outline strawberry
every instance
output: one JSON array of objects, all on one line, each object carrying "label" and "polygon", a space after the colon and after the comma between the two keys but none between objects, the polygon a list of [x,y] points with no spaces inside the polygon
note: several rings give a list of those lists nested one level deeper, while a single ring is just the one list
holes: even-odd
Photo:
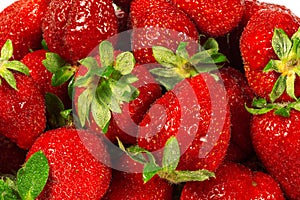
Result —
[{"label": "strawberry", "polygon": [[[269,9],[262,9],[253,14],[243,32],[240,41],[240,47],[245,69],[246,76],[250,86],[257,95],[263,98],[266,98],[273,102],[276,101],[290,101],[300,95],[300,90],[297,86],[300,79],[296,75],[298,66],[297,59],[299,59],[295,53],[297,48],[298,40],[297,31],[299,27],[299,21],[297,21],[295,16],[288,10],[279,8],[271,8]],[[295,34],[292,39],[288,38]]]},{"label": "strawberry", "polygon": [[227,57],[232,67],[233,67],[240,70],[240,71],[244,72],[244,66],[240,50],[240,38],[243,31],[249,20],[253,14],[262,9],[282,9],[286,10],[287,8],[283,6],[276,4],[269,3],[256,1],[257,0],[246,0],[245,3],[243,16],[238,26],[227,34],[221,37],[216,38],[220,45],[221,52],[225,54]]},{"label": "strawberry", "polygon": [[[132,39],[132,44],[134,55],[136,59],[137,63],[142,64],[151,63],[155,63],[155,60],[152,54],[151,46],[158,45],[167,47],[170,49],[175,50],[177,47],[180,41],[185,42],[190,42],[190,46],[197,44],[198,38],[198,32],[196,27],[186,14],[174,6],[167,2],[161,1],[154,1],[136,0],[131,3],[131,23],[133,27]],[[138,10],[141,8],[142,6],[142,10]],[[192,46],[190,50],[193,50]]]},{"label": "strawberry", "polygon": [[254,95],[251,89],[248,85],[245,77],[242,73],[235,69],[231,67],[222,67],[219,71],[225,87],[227,93],[231,116],[231,136],[230,143],[229,147],[227,151],[226,159],[239,162],[244,161],[248,158],[253,155],[253,149],[251,141],[250,132],[250,125],[251,115],[245,108],[245,104],[251,105],[252,100]]},{"label": "strawberry", "polygon": [[38,197],[37,199],[101,199],[108,188],[111,177],[111,170],[108,166],[110,162],[110,158],[105,146],[101,139],[86,131],[62,127],[64,128],[54,129],[46,132],[38,138],[28,152],[27,157],[28,158],[36,152],[41,151],[44,153],[48,161],[50,169],[48,181],[42,193]]},{"label": "strawberry", "polygon": [[275,180],[269,175],[262,172],[253,172],[248,168],[242,165],[234,163],[228,163],[220,165],[216,172],[216,178],[214,179],[207,180],[203,182],[190,182],[186,183],[184,187],[181,195],[180,200],[197,199],[220,199],[224,200],[228,199],[268,199],[285,200],[284,196],[279,186]]},{"label": "strawberry", "polygon": [[248,110],[253,114],[251,130],[251,135],[254,148],[257,155],[267,170],[279,183],[289,199],[298,199],[300,195],[300,191],[299,187],[300,181],[300,160],[299,162],[300,150],[299,119],[300,115],[299,108],[299,102],[287,103],[280,103],[267,104],[267,100],[259,99],[253,102],[253,104],[256,108],[252,108]]},{"label": "strawberry", "polygon": [[46,13],[44,18],[42,27],[44,32],[43,35],[46,42],[51,52],[57,53],[64,59],[72,64],[76,64],[77,61],[88,56],[95,47],[102,41],[118,33],[117,24],[117,20],[111,0],[91,1],[71,0],[73,1],[65,0],[64,1],[58,0],[52,0]]},{"label": "strawberry", "polygon": [[21,166],[24,163],[27,151],[24,150],[20,148],[14,143],[6,137],[2,135],[0,135],[0,152],[1,150],[0,159],[0,174],[8,174],[15,173]]},{"label": "strawberry", "polygon": [[160,159],[160,150],[164,147],[167,140],[172,136],[176,137],[180,145],[180,150],[182,153],[177,170],[195,170],[204,169],[214,171],[222,161],[225,155],[229,143],[230,133],[229,113],[226,101],[223,96],[224,92],[217,81],[209,74],[201,74],[181,82],[176,85],[174,89],[170,90],[154,103],[141,123],[139,132],[138,145],[143,148],[149,151],[158,153],[157,157]]},{"label": "strawberry", "polygon": [[15,51],[14,49],[13,59],[19,60],[20,59],[32,50],[41,48],[42,36],[42,29],[41,27],[42,23],[42,19],[49,3],[49,0],[18,0],[13,3],[2,11],[0,14],[0,46],[3,46],[8,39],[12,40]]},{"label": "strawberry", "polygon": [[39,87],[41,92],[44,96],[48,93],[52,93],[58,96],[65,104],[66,105],[70,105],[70,100],[68,94],[67,84],[62,85],[57,87],[53,86],[51,81],[52,77],[52,73],[44,66],[43,62],[46,58],[46,54],[49,52],[45,50],[38,50],[25,55],[24,58],[20,61],[23,62],[29,69],[30,74]]},{"label": "strawberry", "polygon": [[[29,70],[25,65],[18,61],[9,61],[13,54],[13,48],[12,43],[9,39],[3,47],[1,51],[1,69],[0,78],[1,82],[0,89],[0,94],[1,98],[0,103],[0,133],[15,142],[16,142],[19,147],[26,149],[30,147],[38,136],[43,132],[46,126],[45,105],[44,99],[33,79],[29,76]],[[14,69],[14,72],[9,71]]]},{"label": "strawberry", "polygon": [[171,2],[186,13],[187,13],[190,18],[196,23],[197,27],[201,33],[208,35],[206,36],[211,36],[215,37],[224,35],[229,32],[236,27],[239,23],[242,17],[244,10],[244,1],[240,0],[218,0],[214,1],[206,0],[196,0],[187,2],[184,0],[171,0]]},{"label": "strawberry", "polygon": [[140,200],[144,199],[155,200],[172,200],[172,185],[166,181],[160,178],[156,175],[151,180],[146,183],[143,182],[143,176],[141,172],[143,171],[143,165],[130,159],[127,155],[123,155],[118,162],[118,168],[122,171],[114,170],[113,169],[112,182],[103,200],[126,200],[131,199]]},{"label": "strawberry", "polygon": [[229,109],[225,93],[225,88],[210,74],[204,71],[213,71],[217,69],[215,64],[226,60],[223,55],[218,53],[218,46],[214,39],[209,39],[204,45],[199,52],[191,56],[189,54],[186,47],[187,43],[180,43],[175,53],[169,49],[161,46],[156,46],[152,47],[154,56],[158,63],[163,66],[150,70],[157,79],[168,91],[152,105],[140,125],[138,143],[139,146],[153,153],[160,163],[162,156],[162,150],[169,138],[174,136],[178,141],[180,148],[181,155],[177,170],[194,170],[205,169],[213,172],[222,161],[225,155],[229,142],[230,134]]}]

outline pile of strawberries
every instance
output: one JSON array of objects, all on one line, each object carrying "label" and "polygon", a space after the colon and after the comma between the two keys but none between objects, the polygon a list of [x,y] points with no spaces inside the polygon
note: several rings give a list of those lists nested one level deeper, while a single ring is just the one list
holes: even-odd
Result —
[{"label": "pile of strawberries", "polygon": [[283,6],[251,0],[25,0],[18,0],[0,13],[0,177],[0,199],[37,199],[41,200],[68,199],[144,200],[193,199],[249,199],[300,200],[300,192],[300,18]]}]

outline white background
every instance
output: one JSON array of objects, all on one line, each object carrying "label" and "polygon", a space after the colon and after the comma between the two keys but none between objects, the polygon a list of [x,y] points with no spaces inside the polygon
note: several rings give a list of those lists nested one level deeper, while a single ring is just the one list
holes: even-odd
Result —
[{"label": "white background", "polygon": [[[294,12],[294,14],[298,15],[300,18],[300,7],[297,2],[300,0],[261,0],[261,1],[273,3],[284,5],[290,9]],[[0,5],[0,11],[1,11],[6,7],[16,0],[1,0]]]}]

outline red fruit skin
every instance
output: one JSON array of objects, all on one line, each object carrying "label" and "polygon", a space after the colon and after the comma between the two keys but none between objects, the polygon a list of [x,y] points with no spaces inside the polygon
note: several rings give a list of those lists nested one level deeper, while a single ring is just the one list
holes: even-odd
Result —
[{"label": "red fruit skin", "polygon": [[[198,34],[197,29],[195,25],[186,14],[171,4],[167,2],[162,1],[154,2],[152,1],[144,3],[145,0],[137,0],[132,2],[131,23],[133,27],[132,39],[132,44],[134,55],[136,59],[137,63],[142,64],[153,63],[157,63],[152,53],[152,46],[163,46],[174,51],[176,50],[180,42],[190,42],[189,47],[188,47],[190,51],[195,50],[195,44],[197,48]],[[141,10],[137,10],[142,6],[144,6]],[[138,14],[144,12],[140,15]]]},{"label": "red fruit skin", "polygon": [[41,23],[42,25],[42,19],[49,3],[49,0],[18,0],[13,3],[2,11],[0,14],[0,46],[2,47],[8,39],[12,40],[13,45],[14,49],[13,59],[19,60],[28,53],[29,53],[31,49],[34,50],[41,48],[42,34]]},{"label": "red fruit skin", "polygon": [[277,182],[269,175],[262,172],[253,172],[248,168],[242,165],[235,163],[227,163],[220,166],[215,173],[216,177],[202,182],[187,182],[185,185],[181,194],[180,200],[201,199],[218,199],[222,200],[239,199],[270,199],[283,200],[285,199],[281,190]]},{"label": "red fruit skin", "polygon": [[0,174],[13,174],[18,171],[18,170],[25,161],[25,159],[27,151],[24,150],[20,148],[14,143],[6,137],[0,134],[0,153],[1,151],[0,158]]},{"label": "red fruit skin", "polygon": [[151,180],[146,183],[143,182],[143,176],[141,172],[143,171],[143,165],[134,161],[126,155],[123,155],[120,159],[118,163],[119,167],[123,171],[113,170],[112,182],[103,200],[145,200],[143,199],[152,200],[172,200],[172,194],[173,188],[171,184],[155,175]]},{"label": "red fruit skin", "polygon": [[2,79],[2,83],[0,86],[0,133],[10,139],[14,142],[21,148],[26,149],[30,148],[33,143],[40,134],[45,130],[46,126],[45,104],[44,99],[38,88],[33,80],[30,76],[23,75],[18,73],[13,73],[16,80],[18,91],[12,88]]},{"label": "red fruit skin", "polygon": [[[240,44],[241,54],[243,59],[245,72],[248,82],[250,86],[257,95],[263,98],[269,99],[269,94],[270,94],[275,83],[280,74],[273,71],[265,73],[263,70],[271,58],[277,60],[278,58],[274,51],[272,47],[272,39],[275,28],[280,28],[284,30],[290,37],[298,30],[299,26],[299,21],[297,21],[295,17],[289,10],[285,10],[278,8],[271,8],[269,9],[262,9],[258,11],[252,16],[244,30],[240,39]],[[295,85],[295,94],[298,98],[300,95],[300,88],[296,86],[300,84],[300,81],[297,77]],[[293,100],[285,93],[276,101],[288,101]]]},{"label": "red fruit skin", "polygon": [[300,125],[300,112],[291,109],[291,116],[287,118],[275,115],[273,111],[267,113],[263,115],[254,115],[252,120],[251,133],[253,145],[257,155],[264,165],[269,173],[280,183],[283,190],[289,198],[295,200],[300,198],[300,190],[299,186],[300,182],[300,163],[299,159],[300,155],[300,133],[299,129]]},{"label": "red fruit skin", "polygon": [[226,159],[231,161],[240,162],[244,161],[253,156],[254,152],[252,145],[250,133],[251,115],[245,108],[245,104],[250,106],[254,95],[251,89],[248,85],[245,77],[242,73],[235,69],[231,67],[222,67],[219,71],[225,87],[227,93],[231,116],[231,137],[229,146],[227,152]]},{"label": "red fruit skin", "polygon": [[[102,198],[108,187],[111,179],[111,169],[106,164],[110,163],[109,159],[109,155],[104,144],[100,138],[90,133],[83,130],[78,130],[71,128],[67,128],[63,127],[45,132],[42,136],[38,138],[27,154],[27,159],[34,153],[41,150],[46,156],[48,160],[50,168],[49,177],[48,181],[44,189],[37,199],[50,200],[62,199],[66,200],[70,199],[86,199],[97,200]],[[105,160],[105,164],[101,162]]]},{"label": "red fruit skin", "polygon": [[205,169],[213,171],[219,166],[225,156],[228,147],[230,136],[230,127],[229,110],[225,93],[225,89],[220,86],[211,75],[204,73],[189,79],[187,79],[177,84],[174,89],[169,91],[156,101],[151,107],[143,120],[140,124],[138,143],[139,146],[146,149],[156,155],[157,159],[161,162],[163,148],[167,140],[172,136],[176,136],[180,146],[181,155],[177,170],[194,170]]},{"label": "red fruit skin", "polygon": [[49,51],[43,50],[38,50],[33,52],[26,55],[21,61],[22,62],[29,68],[31,77],[32,77],[40,89],[41,93],[45,96],[46,93],[52,93],[56,95],[63,101],[65,105],[71,105],[70,99],[68,95],[68,83],[66,83],[61,86],[52,86],[51,81],[52,77],[52,73],[46,69],[42,62],[46,57],[46,53]]},{"label": "red fruit skin", "polygon": [[224,35],[232,30],[237,27],[242,17],[244,10],[244,0],[217,0],[213,1],[209,0],[196,0],[192,1],[178,0],[171,0],[171,2],[186,13],[196,24],[200,32],[209,36],[215,37]]},{"label": "red fruit skin", "polygon": [[70,63],[74,64],[79,60],[88,56],[99,43],[118,33],[118,24],[114,9],[111,0],[103,0],[99,1],[93,0],[85,1],[77,0],[52,0],[49,6],[49,8],[45,15],[42,28],[44,32],[43,34],[45,41],[46,41],[50,51],[57,53]]}]

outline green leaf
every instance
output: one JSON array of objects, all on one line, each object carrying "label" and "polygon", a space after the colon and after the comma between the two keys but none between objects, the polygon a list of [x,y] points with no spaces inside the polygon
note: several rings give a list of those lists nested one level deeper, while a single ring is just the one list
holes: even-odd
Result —
[{"label": "green leaf", "polygon": [[111,117],[111,113],[107,105],[101,101],[94,100],[93,102],[92,100],[91,109],[92,115],[97,125],[101,128],[104,133],[107,133],[103,131],[105,127],[109,124]]},{"label": "green leaf", "polygon": [[46,157],[42,151],[38,151],[29,158],[29,159],[22,168],[18,171],[17,176],[17,185],[18,191],[22,200],[33,200],[41,193],[47,182],[49,174],[49,166],[48,161]]},{"label": "green leaf", "polygon": [[48,51],[49,49],[47,44],[44,38],[41,43],[43,49]]},{"label": "green leaf", "polygon": [[281,107],[283,108],[280,108],[276,110],[275,110],[274,114],[285,117],[290,117],[290,109],[285,107]]},{"label": "green leaf", "polygon": [[209,49],[211,50],[207,50],[199,52],[193,55],[190,59],[190,63],[194,66],[196,66],[204,63],[208,64],[209,63],[214,63],[214,61],[212,57],[213,54],[215,54],[214,50],[213,50]]},{"label": "green leaf", "polygon": [[13,55],[13,45],[11,40],[7,40],[3,46],[1,50],[1,59],[5,60],[9,60]]},{"label": "green leaf", "polygon": [[65,83],[73,77],[76,71],[76,68],[71,66],[65,66],[60,68],[53,74],[52,79],[52,86],[59,86]]},{"label": "green leaf", "polygon": [[46,60],[45,58],[42,62],[46,69],[52,73],[55,73],[57,70],[66,65],[66,64],[65,60],[58,55],[59,54],[49,52],[47,53],[46,54]]},{"label": "green leaf", "polygon": [[296,74],[294,73],[290,73],[292,74],[288,74],[286,80],[286,90],[288,95],[292,98],[296,100],[297,100],[297,97],[295,95],[295,86]]},{"label": "green leaf", "polygon": [[298,102],[291,103],[291,108],[296,109],[294,110],[300,111],[300,101],[296,101]]},{"label": "green leaf", "polygon": [[287,58],[292,47],[292,42],[289,38],[287,34],[281,29],[275,28],[272,40],[272,46],[274,50],[277,55],[281,60]]},{"label": "green leaf", "polygon": [[174,171],[170,173],[166,173],[162,172],[163,173],[158,172],[158,175],[162,178],[167,180],[172,183],[176,183],[175,184],[193,181],[203,181],[207,180],[211,178],[215,178],[215,174],[214,173],[207,170],[199,170],[197,171]]},{"label": "green leaf", "polygon": [[279,73],[280,73],[280,71],[278,67],[279,65],[280,67],[281,61],[277,60],[275,60],[271,59],[268,63],[263,70],[263,72],[266,72],[275,71]]},{"label": "green leaf", "polygon": [[160,46],[153,46],[152,49],[154,58],[155,58],[158,63],[165,67],[170,68],[174,68],[178,67],[181,63],[181,61],[179,58],[179,56],[175,55],[173,51],[172,51],[167,48]]},{"label": "green leaf", "polygon": [[163,170],[167,171],[167,172],[175,170],[177,168],[180,158],[180,148],[177,140],[176,137],[173,136],[169,138],[164,148],[163,158],[162,162],[162,166]]},{"label": "green leaf", "polygon": [[135,146],[131,146],[127,148],[126,152],[130,157],[132,159],[137,162],[141,163],[142,164],[146,164],[148,162],[144,155],[146,151],[147,153],[148,151],[136,145]]},{"label": "green leaf", "polygon": [[161,167],[160,167],[154,163],[153,162],[149,162],[144,165],[143,174],[143,179],[144,183],[146,183],[156,175],[161,169]]},{"label": "green leaf", "polygon": [[84,127],[86,123],[86,122],[89,117],[92,102],[94,99],[94,95],[95,97],[94,91],[90,89],[86,89],[79,95],[78,100],[78,116],[81,126]]},{"label": "green leaf", "polygon": [[188,44],[187,42],[180,42],[176,51],[176,55],[180,56],[181,57],[186,60],[189,60],[189,54],[186,48]]},{"label": "green leaf", "polygon": [[123,75],[126,75],[131,73],[134,68],[135,64],[135,59],[132,53],[130,52],[124,52],[120,54],[119,54],[116,59],[115,68],[117,70]]},{"label": "green leaf", "polygon": [[45,96],[45,102],[48,115],[47,120],[48,120],[48,124],[52,127],[50,128],[56,128],[64,126],[66,122],[64,117],[61,114],[62,111],[64,111],[64,105],[60,98],[54,94],[50,93],[46,93]]},{"label": "green leaf", "polygon": [[205,50],[213,49],[211,50],[217,51],[219,50],[219,46],[217,41],[213,38],[208,38],[204,44],[203,47]]},{"label": "green leaf", "polygon": [[0,200],[17,200],[19,199],[17,193],[17,192],[14,188],[13,183],[14,185],[13,181],[7,178],[5,178],[7,180],[3,180],[5,179],[3,178],[1,179],[0,180]]},{"label": "green leaf", "polygon": [[254,115],[260,115],[270,112],[270,111],[275,109],[275,106],[272,106],[260,108],[251,108],[247,107],[246,103],[245,106],[245,107],[248,112]]},{"label": "green leaf", "polygon": [[178,75],[177,74],[176,68],[153,68],[155,69],[151,69],[150,72],[155,75],[157,75],[161,77],[171,78]]},{"label": "green leaf", "polygon": [[270,95],[270,99],[272,103],[273,102],[281,96],[284,92],[286,88],[286,76],[282,75],[281,74],[275,83],[273,87],[272,91]]},{"label": "green leaf", "polygon": [[113,91],[112,93],[111,82],[109,81],[102,81],[99,85],[96,91],[97,97],[99,101],[101,101],[107,105],[111,111],[116,113],[120,113],[122,112],[120,107],[120,103],[118,99],[114,96]]},{"label": "green leaf", "polygon": [[218,63],[222,63],[227,61],[227,59],[225,55],[221,53],[215,53],[211,55],[211,57],[213,61],[213,63],[218,64]]},{"label": "green leaf", "polygon": [[99,48],[100,59],[102,67],[104,67],[113,66],[114,62],[114,49],[111,43],[107,41],[104,41],[100,43]]},{"label": "green leaf", "polygon": [[18,90],[16,85],[16,81],[12,72],[11,72],[7,69],[6,68],[2,68],[2,70],[0,67],[0,75],[10,86],[11,87],[16,90]]},{"label": "green leaf", "polygon": [[298,29],[293,35],[291,39],[293,40],[298,39],[300,39],[300,28],[298,28]]},{"label": "green leaf", "polygon": [[15,61],[11,61],[4,64],[5,66],[5,68],[10,69],[16,71],[17,71],[26,75],[30,75],[29,69],[26,65],[19,61],[13,60]]},{"label": "green leaf", "polygon": [[263,98],[257,98],[259,99],[254,98],[252,104],[253,107],[261,108],[266,107],[267,103],[267,100]]}]

